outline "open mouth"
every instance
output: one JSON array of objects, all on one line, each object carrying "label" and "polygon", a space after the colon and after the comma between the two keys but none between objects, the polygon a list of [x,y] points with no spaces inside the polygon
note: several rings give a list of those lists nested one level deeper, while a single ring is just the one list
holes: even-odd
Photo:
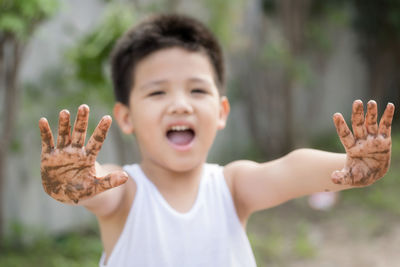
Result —
[{"label": "open mouth", "polygon": [[173,126],[167,131],[166,135],[169,141],[173,144],[177,146],[186,146],[190,144],[193,140],[195,136],[195,131],[188,126],[178,125],[177,126]]}]

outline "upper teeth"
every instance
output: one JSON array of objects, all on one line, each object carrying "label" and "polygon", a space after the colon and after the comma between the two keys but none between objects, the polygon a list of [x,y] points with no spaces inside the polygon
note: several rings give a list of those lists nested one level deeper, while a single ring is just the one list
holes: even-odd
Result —
[{"label": "upper teeth", "polygon": [[171,130],[176,131],[184,131],[189,129],[189,127],[187,126],[173,126],[172,125]]}]

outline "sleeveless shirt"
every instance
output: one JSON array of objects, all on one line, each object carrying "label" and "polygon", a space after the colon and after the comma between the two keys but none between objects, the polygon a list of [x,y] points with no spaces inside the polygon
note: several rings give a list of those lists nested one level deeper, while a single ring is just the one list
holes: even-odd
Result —
[{"label": "sleeveless shirt", "polygon": [[103,253],[99,267],[132,267],[136,266],[145,267],[178,267],[182,266],[199,267],[251,267],[256,265],[249,241],[237,215],[231,194],[223,174],[223,167],[212,164],[204,164],[197,197],[190,211],[181,213],[172,208],[163,197],[156,187],[145,175],[138,164],[124,166],[124,169],[136,183],[137,187],[136,195],[122,232],[112,252],[107,261],[107,265],[104,265],[105,254]]}]

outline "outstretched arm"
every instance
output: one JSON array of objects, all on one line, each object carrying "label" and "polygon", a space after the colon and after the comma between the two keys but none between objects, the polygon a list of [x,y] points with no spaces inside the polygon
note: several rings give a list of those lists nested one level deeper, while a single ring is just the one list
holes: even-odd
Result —
[{"label": "outstretched arm", "polygon": [[333,118],[339,136],[346,150],[346,154],[333,153],[309,149],[302,149],[296,150],[283,157],[273,161],[260,164],[249,161],[238,161],[225,166],[224,173],[233,196],[240,221],[245,222],[250,214],[255,211],[272,207],[291,199],[317,192],[342,190],[357,186],[365,186],[373,183],[384,176],[388,169],[390,163],[391,147],[391,124],[394,111],[394,105],[389,102],[378,127],[377,120],[377,109],[375,101],[369,101],[366,118],[364,116],[363,105],[360,100],[356,100],[353,104],[352,120],[353,134],[348,128],[341,114],[336,113]]},{"label": "outstretched arm", "polygon": [[[127,174],[118,167],[102,166],[96,163],[96,157],[101,148],[111,123],[111,116],[105,116],[103,117],[94,131],[86,146],[84,146],[87,128],[89,113],[89,107],[86,105],[80,105],[77,116],[71,135],[70,128],[70,113],[66,110],[61,110],[59,117],[59,122],[57,142],[57,146],[55,146],[53,136],[47,120],[44,118],[39,119],[39,126],[41,134],[42,143],[41,166],[42,183],[45,191],[49,195],[60,202],[72,204],[81,204],[85,206],[96,214],[110,212],[119,205],[115,201],[122,198],[114,195],[123,193],[121,188],[114,189],[109,192],[102,194],[105,191],[119,186],[127,181]],[[104,203],[109,203],[105,207]]]}]

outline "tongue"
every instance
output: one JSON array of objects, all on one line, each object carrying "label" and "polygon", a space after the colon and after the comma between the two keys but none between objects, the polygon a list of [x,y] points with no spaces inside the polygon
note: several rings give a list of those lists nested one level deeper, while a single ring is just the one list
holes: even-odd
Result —
[{"label": "tongue", "polygon": [[192,140],[194,136],[193,132],[189,130],[185,130],[187,131],[171,131],[167,133],[167,136],[170,141],[174,144],[179,145],[185,145],[189,144]]}]

